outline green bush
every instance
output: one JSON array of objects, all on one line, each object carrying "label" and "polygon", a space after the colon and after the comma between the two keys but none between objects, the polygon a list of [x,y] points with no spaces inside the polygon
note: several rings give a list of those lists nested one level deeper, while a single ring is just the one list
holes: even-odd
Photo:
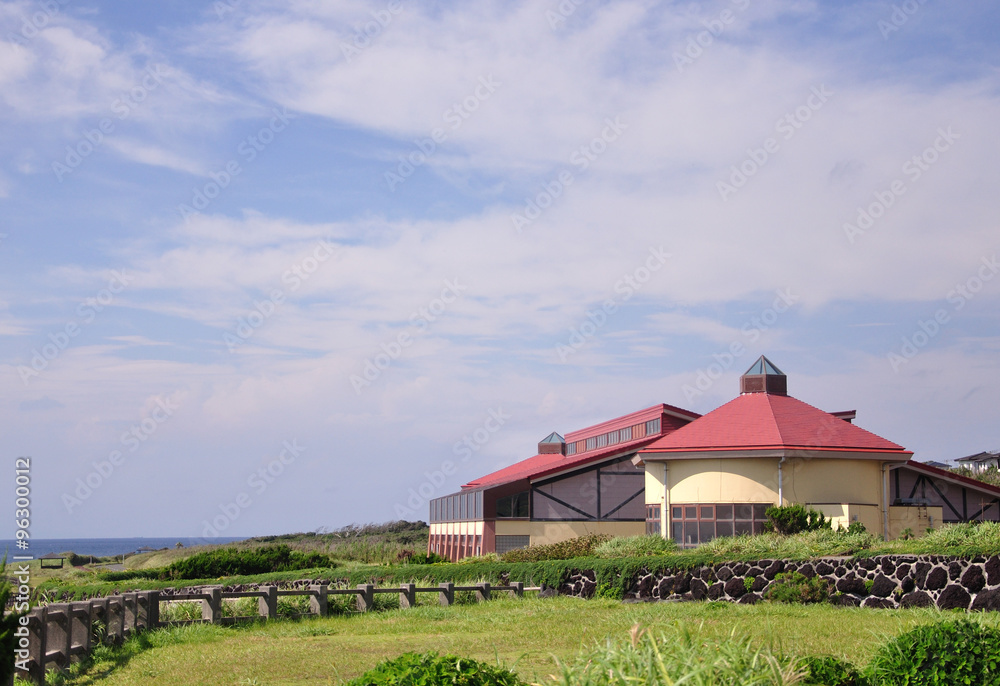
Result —
[{"label": "green bush", "polygon": [[440,656],[433,652],[421,654],[411,652],[381,663],[363,675],[349,682],[347,686],[435,686],[439,684],[450,684],[454,686],[522,686],[523,682],[512,671],[499,667],[492,667],[472,659],[448,655]]},{"label": "green bush", "polygon": [[282,544],[249,549],[225,548],[200,553],[173,563],[164,569],[161,577],[178,580],[215,578],[227,576],[261,574],[266,573],[335,566],[328,556],[317,552],[304,553],[292,550],[288,545]]},{"label": "green bush", "polygon": [[826,602],[829,598],[829,583],[827,579],[817,576],[810,578],[796,571],[789,573],[776,574],[775,583],[770,586],[766,593],[766,599],[776,602],[808,604]]},{"label": "green bush", "polygon": [[975,685],[996,684],[1000,679],[1000,630],[981,626],[967,619],[920,626],[901,635],[881,648],[869,665],[871,683],[875,686],[894,686],[901,683],[910,686],[950,686],[956,684],[970,684]]},{"label": "green bush", "polygon": [[606,534],[589,534],[556,543],[536,545],[510,551],[501,556],[504,562],[537,562],[547,560],[560,560],[593,556],[597,546],[611,540],[611,536]]},{"label": "green bush", "polygon": [[768,519],[768,527],[780,535],[792,535],[807,531],[817,530],[831,527],[831,521],[826,519],[823,514],[811,508],[807,508],[799,504],[795,504],[787,506],[773,506],[768,508],[765,513]]},{"label": "green bush", "polygon": [[658,535],[639,535],[627,537],[616,537],[598,545],[593,550],[593,554],[602,558],[640,557],[665,554],[674,552],[677,548],[676,542],[671,539],[666,539]]},{"label": "green bush", "polygon": [[803,659],[804,664],[809,672],[801,683],[806,685],[829,686],[869,686],[869,680],[863,675],[850,663],[832,656],[810,656]]}]

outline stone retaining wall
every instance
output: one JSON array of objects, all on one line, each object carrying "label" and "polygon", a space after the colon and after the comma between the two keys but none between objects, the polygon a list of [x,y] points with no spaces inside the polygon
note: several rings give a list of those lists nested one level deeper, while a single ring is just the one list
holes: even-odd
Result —
[{"label": "stone retaining wall", "polygon": [[[919,607],[935,606],[942,609],[1000,610],[1000,556],[963,558],[922,555],[918,556],[884,556],[865,559],[823,558],[806,562],[771,560],[743,563],[726,563],[701,566],[686,570],[671,570],[651,573],[643,569],[633,580],[625,596],[626,600],[657,601],[717,600],[742,603],[754,603],[763,600],[778,574],[796,572],[810,578],[820,576],[830,581],[831,600],[836,604],[880,608]],[[558,590],[563,594],[589,598],[593,596],[597,586],[594,571],[583,570],[574,574]]]}]

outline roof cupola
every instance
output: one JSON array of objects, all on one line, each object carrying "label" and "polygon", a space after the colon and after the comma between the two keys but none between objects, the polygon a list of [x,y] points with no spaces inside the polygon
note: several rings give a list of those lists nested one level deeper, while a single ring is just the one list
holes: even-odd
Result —
[{"label": "roof cupola", "polygon": [[772,363],[769,359],[762,355],[744,374],[740,380],[740,394],[753,393],[766,393],[776,395],[787,396],[787,376]]}]

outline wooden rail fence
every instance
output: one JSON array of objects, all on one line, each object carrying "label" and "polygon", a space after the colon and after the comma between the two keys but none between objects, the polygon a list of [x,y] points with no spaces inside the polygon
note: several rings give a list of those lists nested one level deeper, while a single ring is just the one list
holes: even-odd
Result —
[{"label": "wooden rail fence", "polygon": [[[328,612],[328,598],[332,595],[355,595],[357,611],[366,612],[374,608],[374,594],[398,593],[400,608],[414,607],[417,593],[437,593],[441,606],[454,604],[456,592],[465,591],[475,592],[477,603],[489,600],[493,592],[505,592],[520,598],[525,590],[541,590],[535,587],[525,589],[523,583],[518,582],[498,587],[485,583],[468,586],[457,586],[452,583],[442,583],[435,587],[418,587],[414,584],[403,584],[399,587],[377,588],[370,584],[362,584],[353,589],[336,589],[320,584],[297,590],[279,590],[277,586],[265,586],[256,591],[224,592],[221,586],[205,587],[201,592],[167,595],[155,590],[136,592],[85,601],[35,607],[29,612],[27,625],[18,631],[18,646],[15,652],[19,676],[44,685],[46,668],[51,665],[63,668],[90,652],[94,638],[94,622],[103,622],[105,629],[104,642],[117,645],[133,634],[165,626],[203,622],[229,624],[250,619],[269,619],[277,617],[277,599],[282,596],[309,596],[310,615],[325,616]],[[160,603],[201,601],[202,620],[160,621]],[[222,617],[223,599],[258,598],[258,615]]]}]

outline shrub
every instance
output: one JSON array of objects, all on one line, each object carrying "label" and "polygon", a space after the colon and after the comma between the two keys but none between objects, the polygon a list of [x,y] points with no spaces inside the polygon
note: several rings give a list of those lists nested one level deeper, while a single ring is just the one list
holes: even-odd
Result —
[{"label": "shrub", "polygon": [[901,635],[881,648],[868,666],[873,686],[904,684],[911,686],[966,684],[995,684],[1000,674],[1000,630],[981,626],[966,619],[920,626]]},{"label": "shrub", "polygon": [[603,558],[638,557],[668,554],[676,551],[678,545],[671,539],[666,539],[658,535],[638,535],[627,537],[615,537],[596,546],[593,551],[594,555]]},{"label": "shrub", "polygon": [[827,579],[817,576],[809,578],[797,571],[795,572],[778,574],[775,578],[775,583],[768,588],[765,598],[775,602],[808,604],[826,602],[829,598],[829,583]]},{"label": "shrub", "polygon": [[282,544],[249,549],[225,548],[208,551],[174,562],[163,570],[160,578],[179,579],[202,579],[226,576],[260,574],[323,567],[334,567],[333,563],[328,556],[317,552],[304,553],[291,550],[288,545]]},{"label": "shrub", "polygon": [[381,663],[363,675],[349,682],[347,686],[429,686],[439,684],[451,684],[455,686],[522,686],[523,682],[512,671],[499,667],[492,667],[472,659],[448,655],[440,656],[433,652],[421,654],[411,652]]},{"label": "shrub", "polygon": [[536,562],[546,560],[558,560],[592,556],[597,546],[611,539],[608,534],[590,534],[555,543],[536,545],[510,551],[501,556],[504,562]]},{"label": "shrub", "polygon": [[433,552],[419,554],[412,550],[404,549],[397,556],[397,563],[406,564],[434,564],[448,561],[447,559]]},{"label": "shrub", "polygon": [[808,656],[803,661],[808,673],[801,683],[809,685],[836,686],[869,686],[869,681],[850,663],[832,656]]},{"label": "shrub", "polygon": [[826,528],[830,528],[831,524],[821,513],[811,508],[806,508],[798,503],[787,506],[773,506],[768,508],[765,513],[768,519],[768,526],[774,531],[783,535],[789,535]]}]

